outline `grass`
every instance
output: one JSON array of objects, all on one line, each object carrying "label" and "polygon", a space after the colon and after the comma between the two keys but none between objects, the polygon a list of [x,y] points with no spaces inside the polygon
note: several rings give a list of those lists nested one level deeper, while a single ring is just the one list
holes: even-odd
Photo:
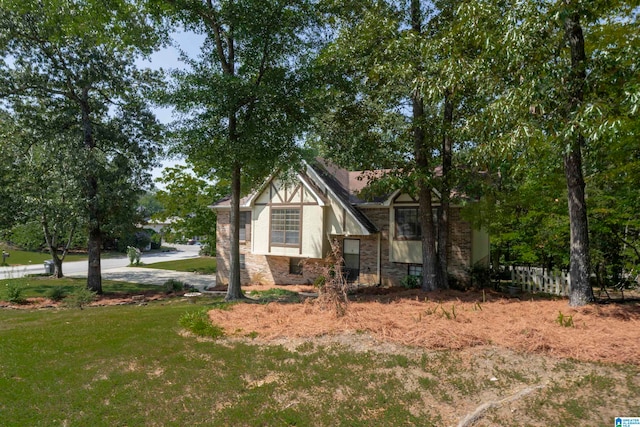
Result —
[{"label": "grass", "polygon": [[[9,256],[6,261],[9,266],[17,266],[26,265],[43,264],[47,260],[51,260],[51,256],[49,253],[39,252],[34,252],[19,250],[8,250]],[[87,254],[70,254],[65,257],[65,262],[78,261],[83,261],[87,259]]]},{"label": "grass", "polygon": [[193,272],[203,274],[215,274],[217,267],[216,259],[213,257],[200,257],[194,258],[154,263],[141,265],[139,266],[142,267],[186,272]]},{"label": "grass", "polygon": [[[12,284],[22,289],[21,297],[26,298],[45,297],[55,288],[61,288],[66,295],[71,294],[75,289],[86,286],[86,278],[74,278],[64,277],[59,279],[55,279],[48,276],[34,276],[30,277],[26,277],[0,280],[0,300],[7,300],[5,293],[6,284]],[[158,286],[106,280],[103,280],[102,285],[104,294],[133,293],[148,290],[157,290],[162,293],[164,289]]]},{"label": "grass", "polygon": [[247,292],[247,295],[252,298],[256,298],[260,303],[266,303],[278,301],[279,302],[300,302],[301,300],[299,293],[279,288],[273,288],[268,290],[260,291],[255,291]]},{"label": "grass", "polygon": [[[220,340],[221,329],[213,324],[213,331],[203,331],[203,315],[207,310],[230,308],[218,298],[204,298],[193,304],[178,298],[140,305],[89,307],[84,310],[0,310],[0,412],[3,426],[37,425],[154,425],[267,426],[308,425],[323,426],[412,425],[431,426],[452,425],[487,399],[499,399],[540,381],[530,370],[532,366],[527,355],[489,356],[498,350],[490,349],[471,358],[470,353],[410,349],[400,353],[355,350],[346,343],[318,343],[311,339],[289,346],[256,344],[250,339]],[[613,414],[639,414],[640,369],[636,367],[572,362],[555,363],[548,387],[504,408],[488,411],[484,425],[612,425]],[[138,284],[104,283],[109,291],[138,289]],[[78,286],[72,278],[68,286]],[[185,327],[199,334],[186,333]],[[488,381],[494,375],[499,381]]]},{"label": "grass", "polygon": [[[330,350],[320,347],[303,354],[277,346],[264,347],[237,342],[223,344],[180,334],[179,320],[184,313],[194,309],[193,304],[174,300],[167,303],[144,306],[123,306],[54,311],[0,310],[0,334],[4,348],[0,355],[0,410],[4,425],[324,425],[390,425],[413,424],[429,426],[440,423],[425,410],[412,415],[407,404],[420,405],[419,396],[404,391],[401,382],[391,374],[381,375],[377,380],[386,386],[366,391],[368,380],[351,372],[374,372],[382,362],[378,356],[362,356],[342,350]],[[344,398],[335,400],[336,389]],[[382,403],[386,406],[384,411],[377,410]],[[201,308],[212,307],[204,303]]]}]

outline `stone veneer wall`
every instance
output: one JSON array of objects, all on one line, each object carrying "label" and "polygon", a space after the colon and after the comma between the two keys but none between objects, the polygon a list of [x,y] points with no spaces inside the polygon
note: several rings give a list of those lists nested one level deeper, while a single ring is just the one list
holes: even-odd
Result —
[{"label": "stone veneer wall", "polygon": [[[256,255],[250,253],[251,241],[240,243],[240,253],[245,255],[245,268],[241,268],[241,284],[257,283],[286,285],[291,284],[313,284],[317,277],[322,274],[323,259],[308,259],[303,261],[303,275],[289,274],[289,257]],[[448,250],[450,274],[461,281],[467,281],[470,267],[472,244],[472,234],[470,224],[461,219],[459,208],[452,207],[450,213],[450,241]],[[381,258],[381,285],[399,285],[408,272],[407,264],[389,262],[389,242],[390,212],[389,208],[368,208],[363,211],[381,232],[380,238]],[[218,284],[227,284],[229,275],[230,232],[229,211],[218,211],[217,216],[216,250],[217,266],[216,280]],[[378,284],[377,268],[378,236],[351,236],[347,238],[360,240],[360,275],[358,283],[365,284]],[[342,246],[342,236],[337,236]]]},{"label": "stone veneer wall", "polygon": [[[245,260],[245,267],[240,270],[240,279],[242,285],[261,283],[266,284],[290,285],[297,284],[312,284],[321,272],[323,260],[317,259],[300,259],[303,264],[303,275],[289,274],[289,257],[257,255],[251,253],[251,241],[240,242],[240,254],[244,254]],[[228,284],[230,255],[230,213],[226,211],[218,211],[217,216],[216,243],[216,255],[217,263],[216,284]]]}]

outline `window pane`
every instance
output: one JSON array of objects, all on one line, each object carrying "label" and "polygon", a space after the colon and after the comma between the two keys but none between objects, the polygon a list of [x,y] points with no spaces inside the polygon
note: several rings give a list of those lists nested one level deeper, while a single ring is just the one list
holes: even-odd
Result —
[{"label": "window pane", "polygon": [[406,240],[417,240],[421,238],[421,228],[419,218],[419,209],[417,208],[396,208],[395,212],[396,228],[396,238]]},{"label": "window pane", "polygon": [[271,213],[271,244],[299,245],[300,239],[300,209],[273,209]]},{"label": "window pane", "polygon": [[303,274],[302,265],[302,259],[298,258],[290,258],[289,273],[292,274],[301,275]]}]

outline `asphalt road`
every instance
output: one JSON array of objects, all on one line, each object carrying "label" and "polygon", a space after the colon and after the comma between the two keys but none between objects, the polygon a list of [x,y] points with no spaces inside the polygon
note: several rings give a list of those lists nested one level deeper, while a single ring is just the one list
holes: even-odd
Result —
[{"label": "asphalt road", "polygon": [[[145,268],[128,267],[129,261],[126,256],[114,258],[102,258],[101,264],[102,277],[105,279],[131,281],[131,282],[161,285],[170,278],[181,280],[199,288],[216,285],[214,276]],[[141,263],[147,264],[198,257],[200,247],[195,245],[173,245],[178,250],[164,253],[142,254]],[[44,265],[31,265],[26,266],[0,267],[0,279],[22,277],[29,274],[45,274]],[[88,261],[63,262],[63,275],[71,277],[87,277]]]}]

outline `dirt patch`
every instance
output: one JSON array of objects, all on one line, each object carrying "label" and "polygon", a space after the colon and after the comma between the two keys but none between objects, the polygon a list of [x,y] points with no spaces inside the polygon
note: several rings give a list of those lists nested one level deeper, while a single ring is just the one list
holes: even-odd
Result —
[{"label": "dirt patch", "polygon": [[640,305],[637,301],[621,304],[597,304],[579,308],[569,307],[566,299],[544,299],[531,297],[509,298],[494,292],[461,292],[453,291],[424,293],[418,290],[407,291],[394,288],[362,291],[354,295],[344,316],[338,318],[331,310],[323,310],[310,299],[301,304],[270,303],[266,305],[238,304],[227,310],[212,310],[209,315],[214,323],[238,336],[256,335],[262,340],[274,341],[321,336],[366,333],[379,342],[428,349],[462,349],[483,346],[496,346],[517,351],[587,361],[640,364]]},{"label": "dirt patch", "polygon": [[[157,301],[181,296],[186,292],[174,293],[166,293],[154,290],[142,291],[144,292],[130,293],[104,294],[96,296],[95,300],[86,306],[92,307],[120,305],[128,305],[143,304],[152,301]],[[27,298],[23,302],[19,304],[0,301],[0,308],[11,309],[40,309],[63,308],[66,306],[64,300],[60,301],[55,301],[48,298],[39,297]]]}]

